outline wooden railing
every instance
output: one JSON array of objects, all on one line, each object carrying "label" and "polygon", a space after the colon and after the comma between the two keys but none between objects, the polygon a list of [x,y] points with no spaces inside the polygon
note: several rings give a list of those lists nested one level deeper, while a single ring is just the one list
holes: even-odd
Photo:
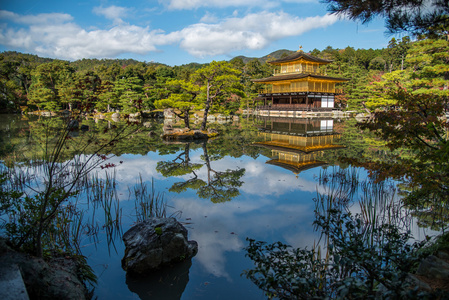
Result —
[{"label": "wooden railing", "polygon": [[333,109],[334,108],[330,108],[314,107],[313,105],[307,104],[309,105],[303,104],[277,104],[273,105],[267,105],[257,106],[256,109],[259,110],[274,110],[285,111],[289,110],[294,111],[300,110],[301,111],[332,111]]},{"label": "wooden railing", "polygon": [[273,76],[285,75],[294,74],[304,74],[321,75],[325,75],[325,73],[319,70],[315,71],[311,70],[307,70],[302,72],[296,71],[285,72],[281,72],[281,70],[277,70],[275,69],[273,73]]},{"label": "wooden railing", "polygon": [[289,93],[306,92],[325,93],[330,93],[341,94],[343,93],[343,89],[314,89],[302,88],[298,88],[294,89],[290,88],[283,89],[279,91],[273,91],[273,88],[269,87],[269,88],[260,89],[259,94],[264,94],[283,93]]}]

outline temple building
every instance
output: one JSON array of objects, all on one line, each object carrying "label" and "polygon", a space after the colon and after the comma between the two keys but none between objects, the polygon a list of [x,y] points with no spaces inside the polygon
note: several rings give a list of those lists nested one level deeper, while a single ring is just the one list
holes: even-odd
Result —
[{"label": "temple building", "polygon": [[316,119],[268,118],[261,117],[263,123],[259,128],[262,141],[255,143],[256,146],[263,147],[271,150],[271,159],[265,163],[275,165],[289,170],[298,175],[301,171],[328,164],[322,159],[325,152],[334,149],[346,148],[338,143],[341,136],[333,131],[333,119]]},{"label": "temple building", "polygon": [[268,62],[276,67],[273,76],[265,78],[251,80],[254,82],[264,84],[265,86],[264,90],[260,92],[258,98],[263,100],[264,105],[258,109],[269,110],[317,111],[330,111],[334,109],[335,95],[340,94],[342,91],[336,88],[336,84],[347,81],[348,79],[325,76],[322,66],[331,63],[332,61],[312,56],[300,50],[292,54],[283,58]]}]

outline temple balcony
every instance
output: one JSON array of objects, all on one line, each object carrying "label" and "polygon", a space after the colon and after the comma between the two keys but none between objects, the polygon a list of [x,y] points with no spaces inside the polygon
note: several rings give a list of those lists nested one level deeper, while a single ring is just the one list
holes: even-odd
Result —
[{"label": "temple balcony", "polygon": [[304,87],[296,88],[280,86],[268,86],[258,91],[260,95],[276,94],[283,93],[283,94],[290,93],[320,93],[339,94],[343,93],[343,89],[331,88],[312,88]]},{"label": "temple balcony", "polygon": [[318,69],[314,69],[310,68],[312,69],[302,70],[304,71],[294,70],[281,70],[275,69],[273,75],[274,76],[284,75],[293,74],[302,74],[321,75],[326,75],[325,73]]},{"label": "temple balcony", "polygon": [[326,112],[330,112],[334,110],[336,108],[329,107],[331,108],[317,107],[312,104],[274,104],[272,105],[260,105],[256,107],[257,110],[278,111],[307,111]]}]

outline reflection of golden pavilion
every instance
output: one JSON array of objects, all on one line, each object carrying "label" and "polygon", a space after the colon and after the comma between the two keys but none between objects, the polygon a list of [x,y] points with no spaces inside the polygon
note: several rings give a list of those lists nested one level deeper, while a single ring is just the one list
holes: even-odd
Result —
[{"label": "reflection of golden pavilion", "polygon": [[263,141],[255,143],[256,145],[270,149],[272,153],[272,159],[266,163],[277,165],[292,171],[297,174],[304,170],[327,164],[320,160],[326,150],[344,148],[343,146],[336,144],[340,138],[341,135],[333,132],[333,120],[315,119],[316,120],[306,119],[293,119],[277,118],[275,119],[265,119],[264,123],[261,127],[261,136]]}]

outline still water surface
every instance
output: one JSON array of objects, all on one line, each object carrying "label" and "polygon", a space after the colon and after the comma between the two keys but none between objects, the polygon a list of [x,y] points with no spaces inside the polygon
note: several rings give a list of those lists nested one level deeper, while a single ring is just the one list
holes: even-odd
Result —
[{"label": "still water surface", "polygon": [[[271,242],[281,241],[296,247],[311,247],[320,237],[313,227],[315,204],[314,199],[321,188],[318,184],[318,178],[324,168],[339,169],[339,163],[335,158],[345,151],[352,151],[349,146],[341,142],[341,134],[345,127],[344,122],[330,119],[302,120],[264,119],[251,122],[242,131],[242,124],[228,124],[221,127],[227,129],[227,134],[207,143],[168,145],[160,142],[160,149],[148,151],[144,154],[128,154],[124,151],[110,161],[116,164],[115,176],[118,183],[119,205],[122,212],[122,231],[126,232],[136,221],[134,200],[129,197],[129,187],[135,186],[141,179],[148,186],[153,185],[156,192],[163,193],[169,207],[167,215],[174,215],[189,230],[189,239],[197,241],[199,246],[198,253],[193,259],[163,273],[155,274],[151,277],[135,279],[127,277],[121,266],[124,246],[119,233],[111,242],[103,233],[97,241],[86,237],[82,243],[82,251],[98,277],[94,298],[103,299],[265,299],[262,292],[251,282],[242,275],[243,271],[252,268],[252,263],[245,255],[244,247],[248,245],[247,238]],[[366,173],[362,170],[359,175],[366,178]],[[175,172],[175,165],[184,171]],[[351,209],[357,212],[359,208],[355,205]],[[105,176],[104,172],[99,171],[99,176]],[[98,212],[96,218],[103,218]],[[233,134],[231,128],[238,129]],[[188,160],[188,166],[183,165]]]}]

